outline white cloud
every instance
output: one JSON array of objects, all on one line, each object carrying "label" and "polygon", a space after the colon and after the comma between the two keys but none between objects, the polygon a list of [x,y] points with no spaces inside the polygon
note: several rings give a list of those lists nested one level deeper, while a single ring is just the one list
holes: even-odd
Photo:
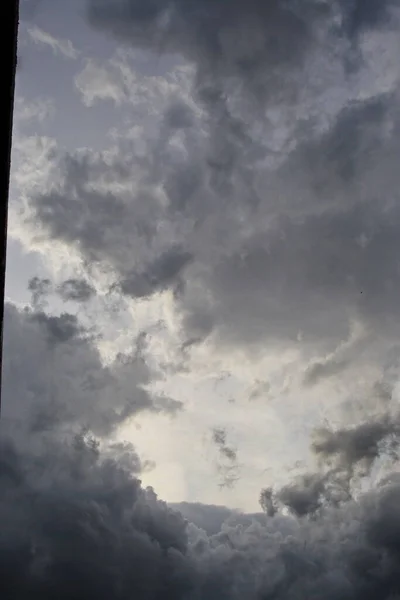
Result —
[{"label": "white cloud", "polygon": [[59,54],[65,58],[74,60],[79,57],[79,51],[74,46],[71,40],[66,40],[58,39],[47,32],[36,26],[28,27],[28,33],[33,42],[37,44],[41,44],[50,47],[55,54]]},{"label": "white cloud", "polygon": [[[18,133],[18,128],[27,124],[37,121],[41,123],[54,116],[55,110],[54,101],[48,98],[46,99],[37,99],[32,101],[28,101],[19,95],[17,95],[15,99],[14,112],[14,137]],[[17,127],[17,132],[15,130]]]}]

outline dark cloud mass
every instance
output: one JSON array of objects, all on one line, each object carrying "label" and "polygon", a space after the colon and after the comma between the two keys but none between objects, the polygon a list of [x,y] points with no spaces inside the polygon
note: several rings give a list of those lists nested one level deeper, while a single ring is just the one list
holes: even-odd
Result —
[{"label": "dark cloud mass", "polygon": [[[123,371],[116,376],[114,367],[101,366],[95,347],[67,314],[56,317],[31,309],[23,311],[6,304],[3,407],[0,435],[0,576],[2,595],[6,600],[36,598],[116,599],[227,600],[301,599],[312,598],[389,600],[400,593],[400,566],[399,521],[400,486],[397,475],[386,477],[379,486],[355,499],[346,474],[365,458],[370,469],[380,454],[379,444],[387,438],[399,438],[398,419],[393,414],[347,430],[324,431],[312,448],[318,454],[337,460],[328,471],[306,475],[280,490],[264,491],[261,503],[266,513],[244,514],[221,507],[184,503],[167,507],[151,488],[143,489],[139,477],[143,466],[133,447],[104,437],[121,419],[109,410],[119,410],[125,399],[114,379],[123,380]],[[228,460],[237,458],[224,429],[213,429],[213,441]],[[134,359],[123,363],[130,368],[129,389],[132,395],[149,372],[136,371]],[[149,396],[142,405],[128,410],[151,409]],[[43,370],[53,355],[49,372]],[[88,376],[84,387],[83,372]]]},{"label": "dark cloud mass", "polygon": [[0,578],[3,598],[66,598],[86,599],[94,595],[99,598],[182,598],[190,582],[191,564],[185,557],[186,537],[183,518],[158,501],[152,492],[141,490],[139,481],[132,476],[132,470],[124,469],[111,459],[100,460],[97,448],[86,439],[79,436],[71,446],[50,445],[46,453],[39,456],[28,456],[10,444],[2,443],[0,463],[0,509],[2,524],[0,536]]},{"label": "dark cloud mass", "polygon": [[[261,503],[266,513],[244,514],[221,507],[187,504],[168,506],[149,488],[142,488],[139,474],[144,467],[131,444],[116,443],[106,435],[121,422],[120,410],[128,416],[133,411],[154,409],[147,394],[126,409],[125,389],[134,397],[149,374],[144,365],[139,369],[134,358],[106,368],[102,366],[94,344],[70,315],[52,316],[43,311],[21,310],[7,303],[4,338],[3,401],[0,440],[0,574],[2,595],[6,600],[36,598],[77,598],[137,599],[228,600],[300,599],[313,598],[389,600],[400,593],[399,503],[400,487],[396,474],[383,480],[378,487],[354,499],[349,474],[365,458],[370,469],[382,451],[379,443],[391,438],[390,448],[395,453],[399,436],[398,419],[395,414],[375,419],[351,429],[323,431],[312,450],[330,459],[330,470],[307,475],[280,489],[263,492]],[[225,429],[213,429],[213,441],[228,460],[236,459],[235,451],[228,445]],[[122,384],[128,368],[126,388]]]},{"label": "dark cloud mass", "polygon": [[107,29],[137,46],[174,53],[180,53],[200,67],[228,75],[238,74],[252,83],[258,74],[257,83],[262,84],[261,78],[269,75],[268,70],[280,66],[298,67],[305,58],[318,33],[318,28],[327,23],[340,35],[352,41],[362,31],[382,24],[389,16],[389,8],[397,2],[370,0],[338,0],[331,2],[316,0],[270,0],[266,2],[262,0],[157,0],[150,2],[143,0],[116,0],[89,0],[89,18],[94,25]]},{"label": "dark cloud mass", "polygon": [[312,445],[313,451],[325,461],[336,460],[339,466],[348,470],[352,471],[357,464],[362,463],[368,468],[379,455],[382,449],[381,445],[386,440],[390,442],[394,451],[397,447],[399,442],[400,425],[399,418],[389,415],[382,415],[360,424],[355,427],[336,430],[320,429],[317,433],[317,438]]},{"label": "dark cloud mass", "polygon": [[82,254],[87,264],[101,264],[113,272],[117,289],[134,298],[144,298],[172,289],[186,341],[210,336],[216,343],[239,346],[269,341],[293,344],[298,339],[329,352],[348,337],[350,320],[357,319],[374,332],[392,340],[398,333],[399,312],[398,231],[400,225],[398,160],[400,119],[398,110],[399,70],[394,61],[399,40],[398,2],[301,0],[291,1],[128,1],[88,0],[88,22],[137,48],[179,55],[196,69],[193,87],[179,95],[176,91],[151,113],[152,135],[141,129],[142,151],[135,150],[135,143],[123,143],[112,156],[87,150],[68,155],[59,161],[57,184],[31,197],[32,217],[51,238],[67,242]]},{"label": "dark cloud mass", "polygon": [[2,404],[2,429],[7,430],[15,426],[30,430],[55,429],[69,427],[89,427],[94,433],[102,435],[109,433],[131,416],[143,410],[158,411],[173,411],[179,409],[179,404],[162,398],[153,397],[145,388],[153,375],[135,348],[130,356],[119,356],[111,366],[104,366],[95,342],[80,324],[76,316],[66,313],[59,316],[50,315],[42,311],[20,310],[8,303],[5,312],[3,373]]},{"label": "dark cloud mass", "polygon": [[389,483],[357,501],[350,500],[341,507],[326,507],[313,519],[285,516],[278,511],[274,516],[229,514],[223,515],[219,507],[181,507],[183,513],[193,514],[193,520],[211,530],[210,535],[193,524],[187,524],[181,514],[159,501],[151,489],[143,490],[135,476],[138,466],[134,458],[130,469],[118,463],[118,455],[105,455],[88,436],[78,435],[68,443],[50,441],[42,453],[26,453],[10,440],[2,437],[0,457],[0,513],[2,524],[0,532],[0,573],[3,597],[7,599],[41,597],[126,599],[133,597],[147,599],[167,598],[193,600],[221,598],[255,600],[267,598],[288,599],[323,598],[358,600],[362,598],[388,600],[400,592],[398,509],[400,493],[399,483]]},{"label": "dark cloud mass", "polygon": [[61,298],[65,301],[86,302],[90,300],[96,293],[95,289],[84,279],[71,278],[63,282],[58,288],[58,292]]}]

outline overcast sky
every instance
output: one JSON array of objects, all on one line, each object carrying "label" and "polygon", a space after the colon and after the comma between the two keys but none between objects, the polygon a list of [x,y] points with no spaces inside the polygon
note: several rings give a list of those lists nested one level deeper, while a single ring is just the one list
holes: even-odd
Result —
[{"label": "overcast sky", "polygon": [[10,598],[132,598],[199,600],[206,599],[394,598],[400,591],[400,487],[398,481],[400,330],[400,62],[400,1],[386,0],[21,0],[10,200],[4,344],[0,474],[0,516],[9,524],[0,535],[0,582],[3,577]]}]

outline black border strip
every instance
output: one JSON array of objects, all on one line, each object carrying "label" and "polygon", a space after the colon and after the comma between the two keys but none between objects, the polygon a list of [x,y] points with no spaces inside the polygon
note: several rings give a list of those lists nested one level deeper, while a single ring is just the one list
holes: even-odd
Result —
[{"label": "black border strip", "polygon": [[0,20],[2,35],[2,56],[1,60],[2,68],[2,90],[3,108],[1,112],[0,123],[0,187],[2,199],[0,201],[0,413],[1,411],[1,396],[3,345],[3,330],[5,295],[6,256],[7,234],[9,187],[10,183],[11,149],[12,141],[15,83],[15,75],[17,63],[17,40],[19,17],[19,0],[0,0]]}]

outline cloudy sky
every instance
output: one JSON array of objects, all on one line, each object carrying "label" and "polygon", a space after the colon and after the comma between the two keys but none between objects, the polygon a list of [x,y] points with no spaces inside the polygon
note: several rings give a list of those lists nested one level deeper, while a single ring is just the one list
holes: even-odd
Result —
[{"label": "cloudy sky", "polygon": [[400,333],[400,65],[400,1],[390,0],[21,0],[10,200],[4,344],[0,468],[0,516],[9,524],[0,535],[0,574],[11,598],[91,597],[201,600],[212,599],[393,598],[400,593],[400,480],[398,476]]}]

